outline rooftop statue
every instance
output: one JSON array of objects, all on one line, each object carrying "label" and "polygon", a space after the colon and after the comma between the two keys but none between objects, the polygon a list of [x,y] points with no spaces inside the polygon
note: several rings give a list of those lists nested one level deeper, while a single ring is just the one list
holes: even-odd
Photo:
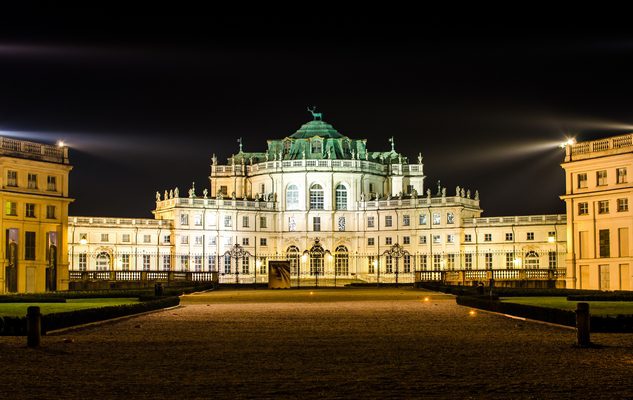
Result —
[{"label": "rooftop statue", "polygon": [[309,106],[307,109],[312,115],[315,121],[316,120],[322,120],[322,113],[316,113],[316,107],[314,106],[313,105],[311,110]]}]

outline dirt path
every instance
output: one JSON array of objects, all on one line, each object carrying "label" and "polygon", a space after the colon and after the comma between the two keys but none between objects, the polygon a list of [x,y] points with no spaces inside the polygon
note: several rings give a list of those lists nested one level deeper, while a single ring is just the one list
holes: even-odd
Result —
[{"label": "dirt path", "polygon": [[579,349],[572,347],[576,333],[570,330],[514,320],[480,312],[470,317],[468,309],[456,305],[452,297],[407,289],[355,290],[279,291],[223,291],[184,297],[182,308],[147,315],[93,328],[43,338],[43,349],[33,350],[24,348],[25,338],[0,337],[0,398],[145,398],[149,399],[220,398],[527,398],[633,398],[633,334],[593,334],[593,340],[605,347],[597,349]]}]

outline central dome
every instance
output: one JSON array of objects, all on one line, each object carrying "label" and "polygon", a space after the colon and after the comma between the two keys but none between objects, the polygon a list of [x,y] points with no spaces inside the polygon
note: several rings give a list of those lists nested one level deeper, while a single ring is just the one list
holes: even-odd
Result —
[{"label": "central dome", "polygon": [[289,137],[296,139],[304,139],[314,137],[316,136],[324,138],[331,138],[336,139],[345,137],[335,129],[329,124],[323,121],[319,120],[313,120],[303,125],[293,134]]}]

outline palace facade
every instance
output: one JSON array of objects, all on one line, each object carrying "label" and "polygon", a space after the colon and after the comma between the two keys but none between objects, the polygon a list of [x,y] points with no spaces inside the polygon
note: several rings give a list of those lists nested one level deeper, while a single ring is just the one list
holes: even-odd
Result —
[{"label": "palace facade", "polygon": [[197,190],[193,184],[184,194],[174,187],[156,193],[155,219],[136,219],[89,217],[70,217],[68,225],[71,277],[89,276],[96,279],[136,279],[141,273],[158,278],[166,273],[217,274],[220,282],[266,282],[268,260],[290,260],[293,280],[298,285],[352,282],[404,282],[451,277],[464,282],[498,277],[512,279],[565,279],[566,219],[564,215],[481,217],[480,199],[478,191],[461,187],[449,189],[436,185],[426,187],[421,153],[412,161],[396,150],[394,140],[390,138],[388,149],[370,152],[366,139],[348,138],[315,114],[313,119],[285,138],[268,140],[266,150],[246,153],[242,147],[222,165],[214,155],[210,166],[209,189]]},{"label": "palace facade", "polygon": [[628,171],[633,170],[633,135],[629,134],[597,140],[572,144],[566,147],[566,156],[562,165],[566,175],[566,193],[561,198],[566,202],[567,218],[567,239],[569,252],[567,254],[567,287],[585,289],[616,290],[631,290],[633,271],[631,267],[633,260],[631,256],[633,220],[633,214],[629,208],[629,203],[633,198],[633,186]]},{"label": "palace facade", "polygon": [[27,292],[40,292],[54,290],[63,290],[68,288],[68,206],[71,201],[68,190],[68,178],[71,168],[68,157],[68,148],[63,146],[52,146],[4,137],[0,137],[0,197],[3,207],[0,217],[0,224],[2,228],[2,245],[0,245],[0,293]]}]

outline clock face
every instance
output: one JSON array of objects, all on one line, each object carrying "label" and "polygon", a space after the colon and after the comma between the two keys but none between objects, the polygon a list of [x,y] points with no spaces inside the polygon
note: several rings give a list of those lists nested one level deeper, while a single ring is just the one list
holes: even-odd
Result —
[{"label": "clock face", "polygon": [[339,217],[338,222],[338,227],[339,231],[345,231],[345,218],[343,217]]}]

